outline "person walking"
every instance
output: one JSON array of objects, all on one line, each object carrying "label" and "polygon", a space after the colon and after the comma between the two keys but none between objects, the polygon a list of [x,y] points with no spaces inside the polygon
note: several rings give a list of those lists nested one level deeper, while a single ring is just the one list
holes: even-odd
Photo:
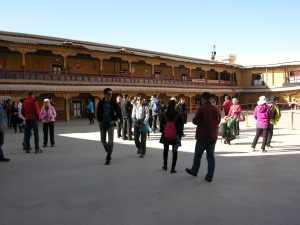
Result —
[{"label": "person walking", "polygon": [[43,147],[47,147],[48,139],[48,130],[50,134],[50,139],[51,147],[54,147],[55,143],[54,138],[54,125],[55,119],[57,115],[54,107],[50,104],[50,100],[48,99],[44,99],[44,104],[41,110],[40,115],[40,119],[42,120],[43,128],[44,139],[43,140]]},{"label": "person walking", "polygon": [[[178,153],[178,149],[181,145],[181,139],[183,135],[183,125],[182,116],[180,112],[176,111],[176,104],[175,100],[170,100],[167,107],[166,111],[162,113],[162,118],[160,122],[160,130],[161,134],[160,143],[162,143],[164,148],[163,153],[163,165],[162,169],[167,170],[169,146],[170,144],[172,147],[172,153],[173,153],[171,169],[169,172],[174,173],[178,172],[175,169],[177,161]],[[174,132],[173,134],[171,133]]]},{"label": "person walking", "polygon": [[265,148],[267,141],[268,135],[270,128],[270,120],[272,115],[272,111],[268,105],[267,104],[267,98],[264,96],[260,96],[258,103],[257,101],[257,105],[255,108],[253,115],[256,120],[256,134],[253,140],[251,148],[252,148],[252,151],[255,151],[255,148],[258,140],[261,134],[262,132],[263,134],[263,140],[262,144],[261,149],[263,153],[266,152]]},{"label": "person walking", "polygon": [[121,138],[122,136],[123,121],[122,118],[121,105],[121,101],[122,103],[123,99],[122,95],[118,95],[116,100],[118,105],[118,113],[119,117],[116,123],[117,127],[117,132],[118,138]]},{"label": "person walking", "polygon": [[7,116],[5,111],[4,110],[2,103],[0,103],[0,162],[7,162],[11,160],[7,158],[4,155],[2,147],[4,143],[4,134],[7,127],[8,122],[7,121]]},{"label": "person walking", "polygon": [[155,94],[154,94],[152,99],[151,97],[151,104],[150,102],[152,114],[152,132],[155,133],[157,129],[157,120],[159,117],[160,112],[161,114],[161,105],[159,99],[158,101],[158,96],[159,95]]},{"label": "person walking", "polygon": [[[112,98],[112,89],[108,88],[104,88],[104,97],[99,103],[97,107],[97,119],[99,124],[101,141],[106,152],[107,153],[105,165],[110,165],[112,152],[113,151],[114,131],[115,122],[117,121],[119,117],[118,112],[118,106],[116,102]],[[108,137],[108,142],[106,139],[107,135]]]},{"label": "person walking", "polygon": [[215,168],[215,159],[214,154],[215,150],[215,146],[218,136],[218,126],[221,120],[221,115],[219,111],[216,106],[211,103],[211,94],[207,92],[204,92],[201,97],[201,106],[197,110],[196,114],[192,120],[193,124],[197,125],[196,132],[196,142],[195,151],[192,169],[186,168],[186,172],[191,175],[196,177],[198,173],[200,166],[202,155],[205,150],[207,155],[208,169],[205,179],[207,182],[211,182],[213,179]]},{"label": "person walking", "polygon": [[86,107],[87,113],[89,120],[89,125],[95,124],[94,123],[94,118],[93,120],[94,114],[94,104],[92,99],[89,99],[88,103]]},{"label": "person walking", "polygon": [[34,97],[33,92],[29,92],[28,96],[23,102],[21,113],[25,118],[25,151],[30,154],[30,144],[31,130],[33,130],[34,135],[35,149],[35,153],[40,153],[44,152],[39,148],[39,134],[38,127],[40,110],[38,104],[37,100]]},{"label": "person walking", "polygon": [[133,140],[132,135],[132,121],[131,117],[133,105],[131,104],[131,100],[130,102],[127,94],[124,94],[123,96],[123,100],[121,103],[121,108],[123,124],[122,136],[123,140]]},{"label": "person walking", "polygon": [[270,124],[268,136],[267,140],[266,145],[268,148],[272,148],[271,144],[272,136],[273,138],[273,133],[274,125],[276,125],[279,121],[281,117],[281,112],[279,106],[278,107],[277,103],[280,97],[272,96],[269,103],[269,107],[270,107],[272,112],[272,116],[270,120]]},{"label": "person walking", "polygon": [[148,119],[149,121],[149,111],[147,105],[147,103],[145,99],[141,99],[141,97],[138,97],[132,111],[132,119],[134,126],[134,136],[135,144],[138,150],[137,149],[137,154],[141,156],[139,157],[143,159],[146,153],[146,146],[147,134],[149,130]]},{"label": "person walking", "polygon": [[230,98],[231,97],[227,96],[226,95],[225,100],[223,103],[223,110],[225,114],[225,116],[228,116],[230,109],[232,105],[232,101],[231,103]]}]

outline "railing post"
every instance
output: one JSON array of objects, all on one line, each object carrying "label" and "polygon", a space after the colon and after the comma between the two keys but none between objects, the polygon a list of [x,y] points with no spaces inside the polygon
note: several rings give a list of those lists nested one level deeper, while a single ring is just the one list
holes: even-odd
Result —
[{"label": "railing post", "polygon": [[245,126],[248,127],[249,127],[248,120],[248,115],[249,117],[248,112],[248,110],[246,110],[245,122]]},{"label": "railing post", "polygon": [[294,110],[291,110],[291,120],[290,129],[293,130],[294,128]]}]

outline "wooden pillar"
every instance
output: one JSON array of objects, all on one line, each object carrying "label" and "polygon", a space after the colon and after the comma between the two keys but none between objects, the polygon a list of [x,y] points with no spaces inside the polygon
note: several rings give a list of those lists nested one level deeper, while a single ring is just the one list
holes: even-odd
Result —
[{"label": "wooden pillar", "polygon": [[193,107],[192,102],[192,96],[189,96],[190,102],[190,113],[192,113],[192,105]]},{"label": "wooden pillar", "polygon": [[205,70],[205,85],[207,85],[207,70]]},{"label": "wooden pillar", "polygon": [[128,61],[129,67],[129,74],[132,74],[132,62],[130,61]]},{"label": "wooden pillar", "polygon": [[172,70],[172,77],[174,78],[175,77],[175,73],[174,68],[175,67],[171,66]]},{"label": "wooden pillar", "polygon": [[26,64],[26,60],[25,56],[26,52],[21,52],[22,56],[22,68],[24,72],[25,70]]},{"label": "wooden pillar", "polygon": [[155,66],[156,65],[152,64],[151,65],[152,74],[151,72],[152,76],[154,76],[155,70]]},{"label": "wooden pillar", "polygon": [[65,120],[68,122],[70,122],[70,106],[71,100],[70,102],[71,98],[70,97],[66,97],[65,100],[65,114],[66,112],[65,116]]},{"label": "wooden pillar", "polygon": [[94,109],[95,115],[96,120],[97,118],[97,109],[100,99],[99,97],[95,97]]},{"label": "wooden pillar", "polygon": [[192,76],[192,68],[189,68],[189,77],[191,80]]}]

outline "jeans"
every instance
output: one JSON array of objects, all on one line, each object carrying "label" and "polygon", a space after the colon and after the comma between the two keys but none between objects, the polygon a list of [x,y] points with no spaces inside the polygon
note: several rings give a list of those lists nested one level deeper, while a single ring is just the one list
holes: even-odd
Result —
[{"label": "jeans", "polygon": [[264,150],[265,150],[266,142],[267,144],[267,139],[269,131],[269,128],[264,128],[266,129],[260,128],[256,128],[256,134],[253,141],[252,146],[252,148],[255,148],[259,138],[262,132],[263,134],[263,139],[261,149]]},{"label": "jeans", "polygon": [[192,169],[191,169],[197,176],[198,171],[199,171],[202,155],[205,150],[206,150],[206,153],[208,165],[208,171],[206,176],[208,179],[212,179],[214,174],[215,166],[215,159],[214,154],[216,141],[207,141],[197,140],[196,142],[195,151]]},{"label": "jeans", "polygon": [[128,138],[128,139],[132,139],[132,121],[130,116],[123,116],[123,123],[122,138],[125,139],[127,134]]},{"label": "jeans", "polygon": [[[106,152],[107,153],[106,160],[109,161],[111,160],[111,156],[113,149],[114,130],[114,124],[107,123],[103,124],[99,124],[100,130],[100,135],[101,141]],[[108,141],[107,143],[106,137],[108,133]]]},{"label": "jeans", "polygon": [[273,134],[274,125],[272,124],[270,124],[269,131],[267,138],[267,140],[266,145],[269,146],[270,146]]},{"label": "jeans", "polygon": [[[172,151],[173,155],[172,158],[172,162],[171,169],[174,170],[175,170],[178,154],[178,150],[179,144],[175,143],[176,144],[172,145]],[[163,157],[163,161],[164,167],[167,167],[168,159],[169,145],[168,143],[164,143]]]},{"label": "jeans", "polygon": [[25,149],[28,150],[29,150],[30,146],[31,131],[33,128],[34,138],[35,146],[35,150],[38,150],[39,148],[39,139],[38,124],[38,120],[29,120],[31,121],[26,121],[25,126]]},{"label": "jeans", "polygon": [[153,115],[152,118],[152,131],[154,131],[155,132],[157,128],[157,121],[158,115]]},{"label": "jeans", "polygon": [[140,132],[138,127],[136,125],[134,128],[134,136],[135,144],[139,151],[141,155],[145,155],[146,151],[146,145],[147,133]]},{"label": "jeans", "polygon": [[0,159],[3,159],[4,158],[4,154],[2,148],[2,147],[4,143],[4,133],[2,132],[0,132]]},{"label": "jeans", "polygon": [[119,138],[123,135],[120,134],[122,134],[123,120],[119,119],[116,123],[117,127],[117,134]]},{"label": "jeans", "polygon": [[55,144],[54,137],[54,122],[50,122],[48,123],[43,123],[43,127],[44,139],[43,144],[46,145],[47,145],[48,141],[48,131],[49,129],[50,137],[50,141],[51,145],[54,145]]},{"label": "jeans", "polygon": [[89,122],[90,124],[94,124],[94,121],[93,117],[94,117],[93,113],[88,113]]}]

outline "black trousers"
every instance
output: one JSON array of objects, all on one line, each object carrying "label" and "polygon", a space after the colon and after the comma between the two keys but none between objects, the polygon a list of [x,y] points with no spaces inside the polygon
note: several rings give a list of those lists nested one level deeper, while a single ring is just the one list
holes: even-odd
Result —
[{"label": "black trousers", "polygon": [[125,137],[128,136],[128,139],[132,139],[132,121],[130,116],[123,116],[123,122],[122,137],[123,139],[127,138]]},{"label": "black trousers", "polygon": [[94,122],[93,115],[94,117],[93,113],[88,113],[88,116],[90,124],[94,124]]},{"label": "black trousers", "polygon": [[[173,152],[172,162],[171,169],[173,170],[175,169],[178,155],[177,146],[176,148],[173,144],[172,147],[172,154]],[[169,144],[164,144],[163,159],[163,163],[166,168],[167,166],[168,160]]]},{"label": "black trousers", "polygon": [[266,145],[269,146],[270,146],[273,134],[274,125],[272,124],[270,124],[269,131],[267,138],[267,140]]},{"label": "black trousers", "polygon": [[157,123],[158,115],[153,115],[152,118],[152,131],[156,131],[157,127]]},{"label": "black trousers", "polygon": [[255,148],[259,138],[262,132],[263,134],[263,139],[261,149],[264,150],[265,150],[266,142],[267,144],[267,139],[269,131],[269,128],[261,129],[263,128],[256,128],[256,134],[253,141],[252,146],[252,148]]},{"label": "black trousers", "polygon": [[43,144],[46,145],[47,145],[48,141],[48,131],[49,129],[50,137],[50,141],[51,145],[54,145],[55,144],[54,137],[54,122],[50,122],[48,123],[43,123],[43,127],[44,139]]}]

